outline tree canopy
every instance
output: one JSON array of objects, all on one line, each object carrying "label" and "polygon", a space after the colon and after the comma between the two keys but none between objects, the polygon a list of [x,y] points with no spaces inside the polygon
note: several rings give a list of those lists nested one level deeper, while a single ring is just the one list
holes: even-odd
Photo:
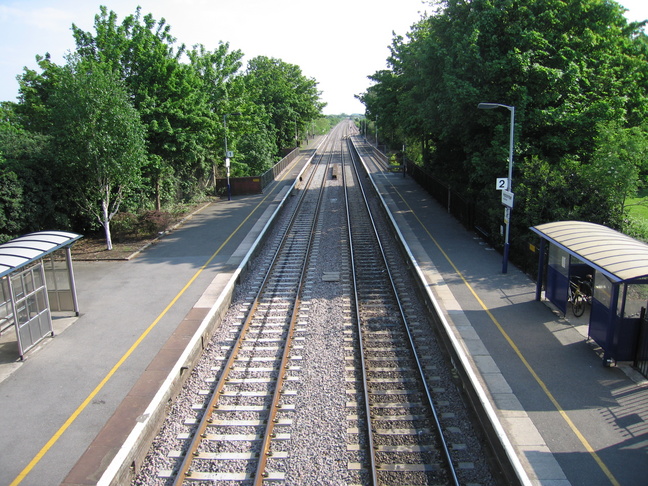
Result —
[{"label": "tree canopy", "polygon": [[140,186],[141,170],[145,157],[144,129],[138,113],[130,102],[128,93],[109,66],[89,60],[71,60],[64,70],[59,87],[50,99],[53,124],[52,134],[57,164],[68,183],[65,189],[66,200],[77,203],[83,214],[93,215],[104,229],[108,251],[112,248],[110,221],[118,211],[124,198]]},{"label": "tree canopy", "polygon": [[611,0],[449,0],[436,3],[437,12],[418,21],[405,37],[394,37],[387,68],[370,76],[374,83],[361,97],[370,119],[377,119],[382,138],[395,147],[408,143],[408,156],[491,210],[493,234],[501,223],[500,195],[493,189],[496,177],[506,177],[510,118],[507,110],[477,110],[479,102],[496,103],[515,107],[515,168],[512,187],[516,195],[514,231],[522,235],[529,226],[552,220],[580,219],[622,228],[624,219],[623,200],[645,182],[648,99],[648,43],[641,23],[627,23],[622,6]]},{"label": "tree canopy", "polygon": [[192,201],[216,190],[215,179],[224,172],[224,140],[227,136],[229,150],[233,151],[232,176],[261,174],[279,160],[284,150],[295,146],[297,133],[322,116],[316,80],[305,77],[299,67],[271,58],[253,58],[243,72],[243,53],[222,42],[212,49],[200,44],[189,48],[175,40],[165,19],[156,20],[151,14],[143,15],[140,8],[120,21],[116,13],[102,6],[94,21],[93,32],[71,25],[76,47],[63,66],[53,62],[48,54],[37,56],[39,70],[26,69],[19,77],[19,98],[17,103],[4,102],[0,108],[0,178],[4,184],[0,199],[0,238],[5,239],[23,232],[53,227],[87,232],[103,225],[110,246],[109,222],[116,210],[141,211]]}]

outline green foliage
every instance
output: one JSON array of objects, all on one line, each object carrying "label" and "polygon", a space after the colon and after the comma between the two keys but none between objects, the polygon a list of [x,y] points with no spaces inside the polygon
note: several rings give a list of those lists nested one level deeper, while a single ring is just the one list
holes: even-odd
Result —
[{"label": "green foliage", "polygon": [[628,214],[624,222],[624,233],[645,243],[648,243],[648,218],[639,218]]},{"label": "green foliage", "polygon": [[22,216],[21,212],[23,203],[22,196],[22,189],[18,181],[16,174],[7,170],[6,168],[2,167],[2,160],[0,157],[0,242],[7,240],[9,235],[16,234],[21,228]]},{"label": "green foliage", "polygon": [[111,229],[114,240],[118,242],[124,241],[128,238],[134,238],[138,236],[139,232],[138,216],[130,212],[124,211],[116,214],[111,221]]},{"label": "green foliage", "polygon": [[[120,21],[115,13],[102,6],[95,17],[93,33],[71,26],[76,48],[62,67],[52,62],[49,55],[37,56],[39,71],[26,69],[19,79],[19,103],[0,105],[0,151],[6,158],[1,167],[7,191],[3,204],[12,201],[20,205],[19,218],[13,205],[8,212],[13,219],[0,232],[62,228],[88,232],[103,224],[110,245],[109,223],[119,209],[134,214],[196,200],[212,191],[217,177],[225,177],[224,141],[233,153],[232,176],[260,174],[272,166],[285,149],[310,132],[323,107],[315,80],[304,77],[299,68],[276,59],[258,58],[251,61],[245,74],[239,73],[243,53],[221,42],[213,51],[199,44],[190,49],[176,42],[166,21],[143,15],[140,8]],[[129,216],[123,216],[114,225],[128,228]]]},{"label": "green foliage", "polygon": [[607,0],[521,0],[513,3],[508,0],[448,0],[440,4],[439,12],[418,22],[406,38],[394,37],[388,62],[389,68],[370,76],[376,83],[359,97],[367,108],[367,118],[377,124],[381,141],[398,149],[404,142],[408,147],[408,156],[441,176],[451,185],[492,208],[494,228],[501,219],[501,204],[492,183],[507,172],[510,119],[508,110],[477,110],[478,102],[497,103],[516,107],[513,189],[516,195],[512,232],[523,235],[529,226],[553,220],[576,219],[598,222],[620,229],[624,224],[624,201],[644,182],[647,136],[644,127],[648,110],[648,43],[640,25],[626,23],[621,5]]},{"label": "green foliage", "polygon": [[130,103],[128,94],[114,74],[106,64],[100,64],[93,61],[70,58],[61,79],[61,83],[50,99],[54,127],[52,131],[61,172],[69,176],[68,197],[79,205],[84,215],[92,215],[105,229],[108,250],[112,248],[109,222],[118,211],[123,198],[139,186],[142,164],[145,158],[144,130],[137,112]]},{"label": "green foliage", "polygon": [[14,236],[46,228],[54,228],[69,229],[69,217],[58,196],[61,178],[55,169],[55,159],[52,150],[50,137],[24,129],[18,121],[22,118],[17,112],[17,105],[10,103],[4,103],[0,110],[0,152],[4,158],[4,167],[16,175],[19,188],[22,195],[22,201],[18,218],[12,222]]},{"label": "green foliage", "polygon": [[310,122],[318,117],[324,105],[318,101],[320,94],[317,90],[317,83],[314,79],[305,77],[298,66],[289,64],[277,59],[260,56],[249,61],[245,77],[245,84],[252,103],[264,106],[267,115],[266,126],[271,132],[276,134],[276,145],[281,149],[287,149],[295,146],[300,134],[306,131]]},{"label": "green foliage", "polygon": [[334,127],[349,116],[343,114],[341,115],[328,115],[325,117],[319,118],[314,121],[314,131],[316,134],[323,135],[327,133]]},{"label": "green foliage", "polygon": [[238,148],[245,156],[245,164],[236,163],[232,168],[232,177],[258,175],[262,174],[271,168],[276,161],[277,147],[275,142],[276,138],[271,132],[272,128],[260,124],[257,130],[251,131],[245,131],[241,136],[238,144]]}]

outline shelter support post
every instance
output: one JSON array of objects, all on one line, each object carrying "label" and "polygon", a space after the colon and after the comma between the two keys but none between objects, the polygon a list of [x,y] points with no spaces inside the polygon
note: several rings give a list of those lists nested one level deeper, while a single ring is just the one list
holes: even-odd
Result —
[{"label": "shelter support post", "polygon": [[24,353],[23,349],[22,342],[19,330],[19,326],[17,316],[17,310],[14,295],[13,285],[11,280],[11,276],[8,276],[7,278],[9,294],[11,297],[11,302],[12,312],[17,341],[19,356],[21,361],[24,360]]},{"label": "shelter support post", "polygon": [[541,298],[542,287],[544,278],[546,240],[543,238],[541,238],[538,262],[538,274],[536,283],[536,287],[535,300],[540,302]]},{"label": "shelter support post", "polygon": [[[54,331],[51,316],[49,296],[48,295],[46,281],[45,272],[44,267],[42,259],[38,266],[38,270],[40,274],[40,278],[43,286],[42,290],[43,298],[45,302],[45,309],[47,314],[47,318],[49,325],[49,331],[50,337],[54,337]],[[41,309],[38,309],[40,314]]]},{"label": "shelter support post", "polygon": [[80,315],[77,297],[76,286],[73,268],[71,250],[71,245],[66,248],[66,259],[70,285],[70,289],[73,302],[74,311],[76,316]]}]

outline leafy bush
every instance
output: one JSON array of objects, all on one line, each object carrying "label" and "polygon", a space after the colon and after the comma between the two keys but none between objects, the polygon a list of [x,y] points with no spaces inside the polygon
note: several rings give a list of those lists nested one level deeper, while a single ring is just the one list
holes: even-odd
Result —
[{"label": "leafy bush", "polygon": [[139,219],[139,228],[142,233],[148,235],[155,234],[164,231],[169,225],[173,219],[171,214],[165,211],[149,210],[140,214]]},{"label": "leafy bush", "polygon": [[631,216],[626,216],[624,223],[624,233],[638,240],[648,243],[648,221],[642,218],[638,218]]},{"label": "leafy bush", "polygon": [[130,237],[136,236],[138,232],[138,216],[129,212],[122,212],[115,215],[110,222],[111,234],[115,241],[122,241]]}]

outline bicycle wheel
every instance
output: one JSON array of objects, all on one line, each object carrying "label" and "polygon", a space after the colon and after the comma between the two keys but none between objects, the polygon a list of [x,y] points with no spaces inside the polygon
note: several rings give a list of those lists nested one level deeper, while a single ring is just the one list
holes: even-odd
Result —
[{"label": "bicycle wheel", "polygon": [[573,313],[575,317],[579,317],[583,315],[585,309],[584,300],[582,296],[580,295],[574,295],[573,297],[572,308]]}]

